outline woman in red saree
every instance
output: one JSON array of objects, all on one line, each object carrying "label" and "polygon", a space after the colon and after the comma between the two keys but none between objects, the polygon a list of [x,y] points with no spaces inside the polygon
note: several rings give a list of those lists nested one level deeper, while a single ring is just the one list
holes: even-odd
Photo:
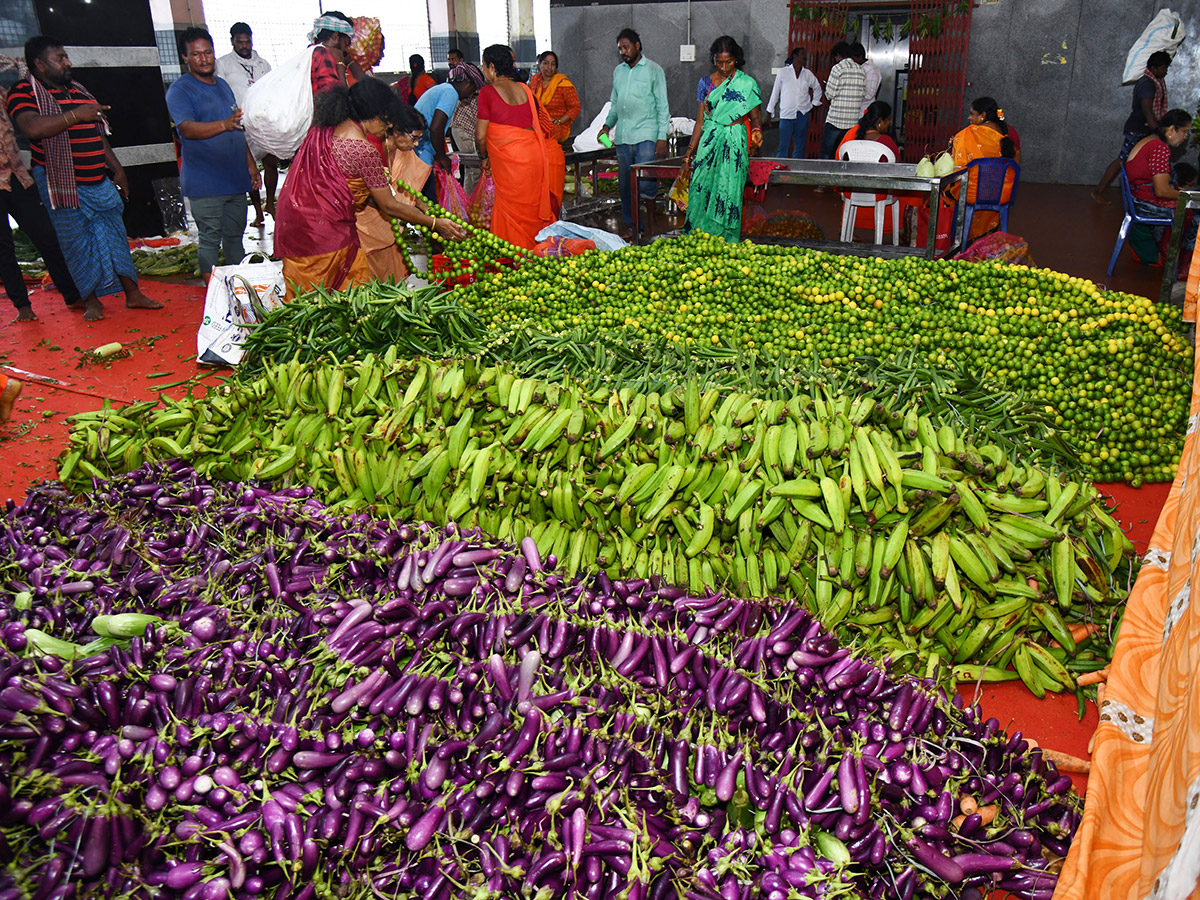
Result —
[{"label": "woman in red saree", "polygon": [[[432,228],[445,239],[461,239],[466,234],[452,222],[427,215],[416,208],[400,202],[392,195],[382,157],[366,136],[385,138],[390,130],[415,130],[421,123],[384,82],[367,77],[347,90],[337,86],[318,95],[314,102],[314,122],[293,161],[278,202],[274,254],[283,259],[283,274],[288,285],[286,298],[319,285],[339,291],[372,279],[367,257],[361,245],[356,224],[356,212],[369,202],[386,215]],[[356,200],[355,185],[360,180],[365,187]]]},{"label": "woman in red saree", "polygon": [[491,45],[483,53],[483,72],[487,85],[479,94],[476,142],[485,173],[492,176],[495,186],[495,201],[491,229],[494,234],[528,250],[535,246],[537,232],[557,219],[553,206],[550,144],[555,144],[548,115],[528,88],[515,80],[516,72],[511,49],[503,45]]}]

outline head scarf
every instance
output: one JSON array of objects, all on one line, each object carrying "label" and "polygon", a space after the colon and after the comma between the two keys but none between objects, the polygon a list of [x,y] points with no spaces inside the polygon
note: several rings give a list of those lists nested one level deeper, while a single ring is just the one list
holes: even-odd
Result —
[{"label": "head scarf", "polygon": [[312,30],[308,34],[309,43],[315,43],[318,34],[323,30],[327,30],[353,36],[354,32],[354,26],[335,16],[324,15],[319,17],[314,21]]},{"label": "head scarf", "polygon": [[466,81],[472,83],[477,90],[482,88],[484,81],[481,73],[476,67],[464,62],[453,68],[450,72],[447,80],[452,83],[455,82]]}]

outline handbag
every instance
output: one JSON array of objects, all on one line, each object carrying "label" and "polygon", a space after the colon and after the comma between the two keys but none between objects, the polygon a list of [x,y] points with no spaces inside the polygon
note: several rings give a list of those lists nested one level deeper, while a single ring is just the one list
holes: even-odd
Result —
[{"label": "handbag", "polygon": [[681,210],[686,211],[688,202],[688,193],[690,181],[690,169],[681,171],[672,184],[668,193],[668,199],[675,204]]},{"label": "handbag", "polygon": [[214,268],[207,288],[204,315],[197,333],[197,363],[237,367],[243,356],[243,343],[250,332],[274,309],[283,305],[285,288],[281,261],[249,262],[259,255],[250,254],[240,264]]},{"label": "handbag", "polygon": [[292,159],[308,131],[313,119],[313,105],[311,71],[313,49],[309,48],[269,72],[250,87],[244,97],[242,122],[249,142],[254,149],[256,157],[263,153],[269,153],[282,160]]}]

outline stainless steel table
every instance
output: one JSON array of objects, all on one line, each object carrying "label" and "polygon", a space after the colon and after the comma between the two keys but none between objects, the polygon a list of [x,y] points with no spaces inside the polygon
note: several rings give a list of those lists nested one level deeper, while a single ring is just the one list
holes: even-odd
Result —
[{"label": "stainless steel table", "polygon": [[[800,185],[820,185],[862,191],[890,193],[900,191],[927,193],[930,199],[930,210],[938,210],[943,193],[958,182],[960,197],[965,188],[969,170],[962,168],[944,176],[917,176],[915,164],[857,163],[826,160],[802,160],[770,157],[769,161],[782,164],[784,168],[773,170],[770,174],[768,184]],[[642,177],[673,178],[678,176],[683,161],[681,157],[633,165],[630,179]],[[923,255],[928,259],[936,258],[936,215],[931,215],[926,248],[887,247],[891,254]],[[955,249],[961,241],[965,218],[965,204],[958,203],[956,213],[956,229],[950,248]],[[634,203],[632,214],[634,239],[640,242],[639,203]]]},{"label": "stainless steel table", "polygon": [[[615,150],[610,148],[602,148],[594,151],[572,152],[565,153],[566,167],[573,172],[575,189],[572,202],[568,205],[564,194],[564,212],[578,215],[605,206],[618,202],[615,197],[611,200],[600,197],[599,184],[599,164],[606,160],[616,162]],[[584,166],[590,164],[591,168],[590,178],[592,189],[592,199],[588,201],[581,200],[583,179],[582,170]],[[460,165],[477,170],[481,169],[480,157],[476,154],[459,153]]]},{"label": "stainless steel table", "polygon": [[1188,210],[1200,210],[1200,190],[1184,190],[1179,192],[1168,249],[1164,262],[1164,271],[1159,302],[1169,302],[1172,289],[1175,283],[1186,217]]},{"label": "stainless steel table", "polygon": [[[566,166],[574,172],[574,194],[571,204],[567,205],[564,198],[564,211],[578,214],[618,203],[618,198],[601,198],[599,186],[599,164],[603,161],[616,161],[615,149],[609,148],[602,148],[597,150],[565,153]],[[590,178],[593,198],[589,201],[582,200],[582,183],[581,168],[589,163],[591,167]]]}]

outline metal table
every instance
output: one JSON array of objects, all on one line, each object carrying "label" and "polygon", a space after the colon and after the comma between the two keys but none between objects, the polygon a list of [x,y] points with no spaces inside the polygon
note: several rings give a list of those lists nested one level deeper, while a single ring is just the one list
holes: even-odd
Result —
[{"label": "metal table", "polygon": [[[858,191],[891,193],[901,191],[929,193],[931,211],[939,208],[942,194],[957,181],[960,195],[966,188],[968,170],[964,167],[944,176],[917,176],[915,164],[857,163],[826,160],[802,160],[782,158],[767,158],[772,162],[780,163],[785,167],[771,171],[768,184],[803,185],[821,185]],[[682,157],[633,165],[630,177],[635,180],[640,177],[675,178],[681,172]],[[902,255],[923,255],[928,259],[936,258],[936,215],[931,215],[926,249],[889,247],[890,253]],[[635,240],[640,242],[640,203],[634,203],[632,215]],[[959,202],[956,213],[956,235],[962,235],[965,219],[965,204]],[[951,248],[955,248],[959,242],[952,237]]]},{"label": "metal table", "polygon": [[[564,197],[564,212],[568,211],[574,214],[581,214],[603,206],[618,202],[615,198],[611,200],[599,198],[599,162],[607,160],[616,161],[615,150],[610,147],[592,151],[564,153],[567,168],[573,171],[575,189],[572,202],[566,206]],[[582,167],[591,164],[591,172],[590,176],[593,199],[589,201],[581,201],[583,180]],[[480,158],[477,154],[459,153],[460,166],[481,170]]]},{"label": "metal table", "polygon": [[[597,150],[565,153],[566,167],[573,170],[575,187],[573,199],[569,207],[564,203],[564,207],[574,214],[579,214],[619,202],[617,198],[601,198],[599,186],[599,162],[607,160],[616,161],[615,148],[602,148]],[[592,198],[589,202],[582,200],[582,184],[581,167],[588,164],[591,166],[591,176]]]},{"label": "metal table", "polygon": [[1159,301],[1165,303],[1170,301],[1171,293],[1175,283],[1187,210],[1200,210],[1200,190],[1181,190],[1177,201],[1169,244],[1163,267],[1164,271]]}]

